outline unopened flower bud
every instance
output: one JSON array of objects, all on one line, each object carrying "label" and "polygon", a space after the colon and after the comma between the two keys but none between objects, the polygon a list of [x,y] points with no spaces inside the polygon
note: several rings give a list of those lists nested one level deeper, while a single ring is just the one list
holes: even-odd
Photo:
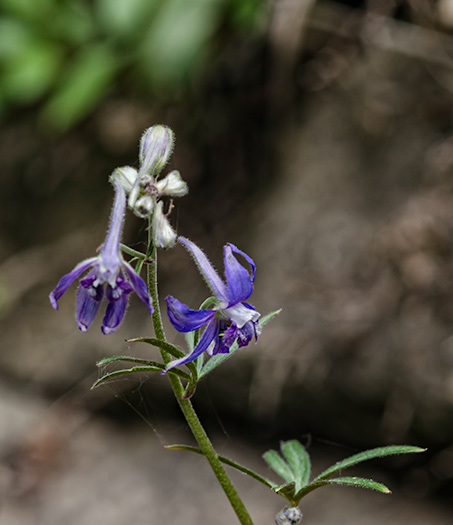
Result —
[{"label": "unopened flower bud", "polygon": [[138,198],[134,205],[132,209],[133,209],[134,213],[141,218],[147,218],[151,214],[153,207],[153,201],[152,197],[148,196],[143,196]]},{"label": "unopened flower bud", "polygon": [[297,525],[301,521],[303,516],[302,513],[298,507],[286,507],[282,509],[276,517],[275,523],[278,525]]},{"label": "unopened flower bud", "polygon": [[135,182],[137,178],[138,174],[137,170],[132,167],[128,166],[123,166],[125,167],[116,168],[113,172],[110,178],[112,183],[115,178],[128,194],[130,193]]},{"label": "unopened flower bud", "polygon": [[160,125],[156,125],[147,129],[142,136],[139,149],[140,171],[141,174],[147,173],[153,175],[158,174],[166,164],[172,152],[174,144],[174,134],[172,130],[166,126]]},{"label": "unopened flower bud", "polygon": [[160,248],[168,248],[173,247],[176,241],[177,235],[171,226],[168,220],[163,212],[163,204],[160,200],[157,204],[154,212],[152,225],[154,245]]},{"label": "unopened flower bud", "polygon": [[185,181],[181,178],[180,171],[174,170],[168,174],[165,178],[155,183],[155,186],[159,195],[174,197],[182,197],[188,193],[188,187]]}]

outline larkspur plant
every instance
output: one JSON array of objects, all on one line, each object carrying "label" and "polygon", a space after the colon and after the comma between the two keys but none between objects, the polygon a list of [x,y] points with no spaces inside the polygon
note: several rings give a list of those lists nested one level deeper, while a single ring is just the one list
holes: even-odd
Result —
[{"label": "larkspur plant", "polygon": [[[108,334],[116,330],[124,317],[129,295],[134,290],[151,314],[155,337],[130,338],[129,342],[145,342],[159,349],[162,361],[157,361],[127,356],[106,357],[97,364],[101,367],[116,362],[130,362],[135,366],[106,373],[94,384],[93,388],[119,376],[140,372],[157,372],[168,377],[178,403],[199,446],[173,445],[165,448],[186,450],[205,456],[232,506],[240,524],[252,524],[252,519],[222,465],[227,465],[251,477],[287,500],[288,504],[275,518],[276,525],[298,524],[303,517],[298,505],[302,498],[317,488],[329,485],[341,485],[372,489],[385,493],[391,492],[386,486],[375,481],[358,477],[335,476],[341,471],[366,460],[396,454],[423,452],[422,447],[392,446],[368,450],[345,459],[330,467],[310,482],[310,458],[305,448],[296,440],[281,443],[281,454],[272,450],[265,452],[264,458],[269,467],[284,480],[283,484],[274,482],[228,458],[218,455],[199,420],[191,403],[198,382],[241,348],[258,338],[264,325],[280,311],[261,316],[247,301],[253,292],[256,270],[253,259],[230,242],[223,248],[225,281],[219,276],[203,251],[193,242],[184,237],[178,237],[168,219],[173,206],[170,200],[167,213],[163,212],[163,198],[183,197],[189,191],[179,172],[173,170],[163,178],[159,177],[173,150],[174,134],[167,126],[157,125],[145,130],[140,143],[138,170],[128,166],[117,168],[110,177],[115,195],[107,237],[99,255],[82,261],[70,272],[62,277],[49,296],[52,306],[58,310],[58,301],[71,284],[87,272],[80,282],[76,305],[76,317],[79,328],[85,333],[95,317],[105,296],[108,302],[102,325],[103,334]],[[170,322],[177,331],[185,333],[189,348],[187,353],[166,340],[160,310],[157,282],[157,248],[168,248],[180,244],[192,257],[212,294],[196,311],[171,296],[166,297],[167,311]],[[148,248],[144,254],[120,244],[126,204],[133,213],[148,222]],[[139,275],[145,264],[147,268],[147,285]],[[130,262],[125,261],[123,253],[132,257]]]}]

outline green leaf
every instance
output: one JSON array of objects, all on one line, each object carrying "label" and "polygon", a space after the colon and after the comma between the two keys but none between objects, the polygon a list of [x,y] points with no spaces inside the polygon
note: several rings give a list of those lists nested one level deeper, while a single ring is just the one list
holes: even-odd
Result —
[{"label": "green leaf", "polygon": [[317,488],[329,485],[340,485],[375,490],[386,494],[390,494],[391,490],[383,484],[370,479],[355,477],[341,477],[327,480],[315,481],[301,489],[295,496],[294,501],[297,506],[301,498]]},{"label": "green leaf", "polygon": [[151,21],[152,14],[156,7],[160,2],[156,0],[97,0],[94,5],[97,19],[101,27],[105,28],[114,37],[120,36],[129,38],[139,36],[142,32],[143,26],[148,27]]},{"label": "green leaf", "polygon": [[266,13],[266,5],[260,0],[233,0],[232,3],[231,15],[233,20],[234,25],[250,33],[257,30],[259,22],[262,22],[261,27],[265,26],[264,16]]},{"label": "green leaf", "polygon": [[165,341],[160,340],[155,338],[142,337],[138,338],[128,339],[127,342],[132,343],[139,342],[143,342],[154,346],[168,353],[176,358],[180,358],[185,356],[184,352],[173,345]]},{"label": "green leaf", "polygon": [[[218,354],[209,359],[203,368],[199,375],[200,380],[201,379],[214,370],[218,366],[231,357],[238,349],[237,341],[235,342],[230,349],[229,354]],[[259,326],[262,327],[269,322],[269,320],[278,315],[281,311],[281,309],[270,313],[260,318],[258,322]]]},{"label": "green leaf", "polygon": [[[95,37],[99,33],[97,20],[93,16],[91,5],[89,3],[78,0],[68,0],[65,2],[59,2],[51,14],[49,14],[46,18],[46,30],[51,32],[51,34],[55,40],[63,42],[71,46],[79,47],[84,45]],[[48,17],[51,16],[52,24],[47,23]]]},{"label": "green leaf", "polygon": [[307,452],[298,440],[290,440],[281,444],[281,450],[284,457],[288,463],[294,475],[294,480],[296,484],[295,490],[298,491],[308,483],[310,475],[311,464],[309,456]]},{"label": "green leaf", "polygon": [[42,40],[31,40],[26,47],[19,48],[18,52],[8,57],[3,66],[2,85],[7,97],[12,100],[19,102],[30,102],[35,100],[41,96],[53,83],[57,76],[61,61],[62,55],[58,45]]},{"label": "green leaf", "polygon": [[36,41],[36,37],[28,25],[14,18],[5,16],[0,18],[0,32],[1,36],[0,43],[0,59],[5,60],[23,53],[23,50],[30,46],[32,41]]},{"label": "green leaf", "polygon": [[46,122],[57,129],[64,130],[70,127],[83,118],[91,111],[105,94],[112,83],[119,66],[111,49],[105,44],[95,44],[91,43],[82,48],[74,59],[72,65],[65,73],[50,100],[44,108],[43,116]]},{"label": "green leaf", "polygon": [[376,458],[392,455],[412,453],[419,453],[427,450],[419,447],[398,445],[396,446],[389,446],[372,449],[356,454],[337,463],[327,469],[315,478],[314,482],[325,479],[342,470],[348,468],[361,462]]},{"label": "green leaf", "polygon": [[[91,388],[92,389],[96,388],[101,384],[105,382],[128,374],[142,372],[160,372],[165,370],[165,366],[161,364],[156,362],[155,365],[149,366],[141,366],[135,367],[128,369],[124,369],[112,372],[107,374],[103,376],[95,382]],[[174,369],[167,373],[172,373],[190,382],[191,378],[188,374],[180,370]]]},{"label": "green leaf", "polygon": [[274,471],[289,483],[296,481],[294,473],[290,467],[280,455],[279,453],[273,450],[269,450],[263,454],[263,458]]},{"label": "green leaf", "polygon": [[140,52],[141,58],[141,68],[155,85],[168,88],[177,88],[181,82],[193,69],[196,64],[207,50],[207,45],[218,25],[222,11],[222,2],[218,0],[199,0],[195,1],[179,0],[165,0],[161,5],[142,40]]},{"label": "green leaf", "polygon": [[18,17],[31,20],[40,18],[43,12],[46,13],[56,1],[54,0],[1,0],[2,8]]},{"label": "green leaf", "polygon": [[135,250],[122,243],[120,243],[120,249],[125,253],[140,260],[144,260],[147,256],[143,253]]},{"label": "green leaf", "polygon": [[147,360],[130,356],[108,356],[110,357],[105,357],[98,362],[96,366],[100,367],[104,366],[113,362],[120,361],[132,362],[151,366],[155,366],[157,362],[153,361]]},{"label": "green leaf", "polygon": [[[276,484],[252,470],[230,459],[220,455],[218,457],[222,463],[232,467],[260,482],[270,488],[274,489],[278,486]],[[184,450],[196,453],[200,455],[204,455],[202,450],[200,448],[184,445],[175,444],[177,445],[168,445],[163,447],[169,450]]]},{"label": "green leaf", "polygon": [[[129,339],[128,342],[144,342],[152,345],[158,347],[162,351],[166,352],[176,358],[180,358],[185,356],[184,352],[168,342],[159,340],[160,339],[143,337],[144,338],[139,338]],[[193,362],[190,362],[185,365],[190,371],[192,375],[191,382],[196,383],[198,379],[198,374],[196,366]]]}]

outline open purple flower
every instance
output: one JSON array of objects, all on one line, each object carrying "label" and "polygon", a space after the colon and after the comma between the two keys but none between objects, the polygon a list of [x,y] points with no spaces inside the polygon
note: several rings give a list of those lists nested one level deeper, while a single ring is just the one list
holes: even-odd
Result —
[{"label": "open purple flower", "polygon": [[[256,266],[251,258],[232,244],[224,245],[224,261],[226,284],[219,276],[202,250],[191,241],[183,237],[179,237],[178,241],[192,256],[207,284],[215,296],[215,309],[192,310],[172,296],[166,298],[168,316],[175,329],[181,332],[190,332],[198,329],[206,325],[204,332],[194,350],[186,356],[170,363],[167,369],[193,361],[205,351],[212,355],[219,353],[228,353],[236,340],[239,347],[245,347],[254,337],[256,341],[260,328],[257,321],[260,316],[253,306],[245,302],[252,293],[256,270]],[[250,272],[239,263],[235,254],[241,255],[251,267]]]},{"label": "open purple flower", "polygon": [[126,192],[116,179],[112,178],[115,189],[115,198],[110,220],[110,225],[104,245],[99,256],[87,259],[81,262],[69,273],[62,277],[54,290],[50,293],[49,298],[54,309],[58,310],[58,301],[71,284],[87,270],[91,269],[88,273],[80,282],[77,298],[76,309],[77,324],[81,331],[86,332],[96,315],[105,296],[108,303],[103,321],[102,330],[104,334],[109,334],[118,328],[125,314],[129,294],[134,290],[138,296],[147,306],[150,314],[153,310],[145,282],[122,257],[119,244],[123,226],[126,201]]}]

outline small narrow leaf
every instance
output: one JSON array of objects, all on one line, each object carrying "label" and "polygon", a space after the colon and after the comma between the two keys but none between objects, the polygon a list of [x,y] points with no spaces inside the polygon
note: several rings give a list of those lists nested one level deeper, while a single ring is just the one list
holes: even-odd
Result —
[{"label": "small narrow leaf", "polygon": [[279,453],[273,450],[269,450],[263,454],[263,458],[274,471],[289,483],[295,482],[295,476],[292,470],[288,464],[284,460]]},{"label": "small narrow leaf", "polygon": [[381,447],[365,451],[352,456],[341,461],[328,468],[317,477],[314,482],[325,479],[342,470],[357,464],[361,462],[376,458],[392,455],[411,453],[419,453],[427,450],[419,447],[398,445],[399,446],[393,446]]},{"label": "small narrow leaf", "polygon": [[[105,375],[96,381],[91,388],[92,390],[105,382],[128,374],[142,372],[160,372],[165,370],[165,366],[160,364],[161,363],[156,363],[156,366],[143,366],[135,367],[128,369],[124,369],[112,372]],[[176,369],[172,369],[169,373],[172,373],[190,382],[191,378],[189,375],[182,371]]]},{"label": "small narrow leaf", "polygon": [[134,357],[128,356],[109,356],[111,357],[106,357],[101,360],[95,365],[99,367],[104,366],[113,362],[120,361],[132,362],[140,364],[152,366],[156,366],[156,362]]},{"label": "small narrow leaf", "polygon": [[133,249],[122,243],[120,243],[120,249],[125,253],[140,260],[145,260],[147,256],[143,253]]},{"label": "small narrow leaf", "polygon": [[[218,366],[231,357],[239,348],[236,341],[231,347],[229,353],[225,354],[218,354],[212,357],[205,365],[199,375],[200,379],[204,377],[211,372]],[[258,322],[259,326],[262,327],[272,318],[280,313],[281,309],[270,313],[260,318]]]},{"label": "small narrow leaf", "polygon": [[[270,488],[274,489],[278,486],[276,484],[252,470],[228,458],[218,455],[220,461],[225,464],[234,468],[260,482]],[[174,445],[167,445],[163,447],[169,450],[184,450],[196,453],[200,455],[204,455],[202,450],[199,448],[186,445],[181,445],[178,444]]]},{"label": "small narrow leaf", "polygon": [[[138,342],[144,342],[152,345],[160,349],[161,351],[166,352],[176,358],[180,358],[185,356],[184,352],[175,346],[165,341],[154,338],[141,337],[143,338],[136,338],[127,340],[127,342],[133,343]],[[192,375],[191,382],[196,383],[198,379],[198,375],[196,366],[192,361],[186,364]]]},{"label": "small narrow leaf", "polygon": [[355,477],[341,477],[325,480],[315,481],[306,486],[296,494],[295,499],[298,505],[301,498],[317,488],[330,485],[340,485],[361,488],[375,490],[386,494],[390,494],[391,490],[383,484],[370,479]]},{"label": "small narrow leaf", "polygon": [[158,339],[154,338],[140,337],[142,338],[138,338],[128,339],[127,342],[132,343],[138,342],[142,342],[150,344],[168,353],[174,357],[179,358],[186,356],[183,351],[179,349],[175,346],[165,341],[162,341]]},{"label": "small narrow leaf", "polygon": [[296,484],[296,492],[308,483],[310,475],[311,465],[309,455],[301,443],[296,440],[290,440],[281,444],[281,449],[282,453],[292,470]]}]

